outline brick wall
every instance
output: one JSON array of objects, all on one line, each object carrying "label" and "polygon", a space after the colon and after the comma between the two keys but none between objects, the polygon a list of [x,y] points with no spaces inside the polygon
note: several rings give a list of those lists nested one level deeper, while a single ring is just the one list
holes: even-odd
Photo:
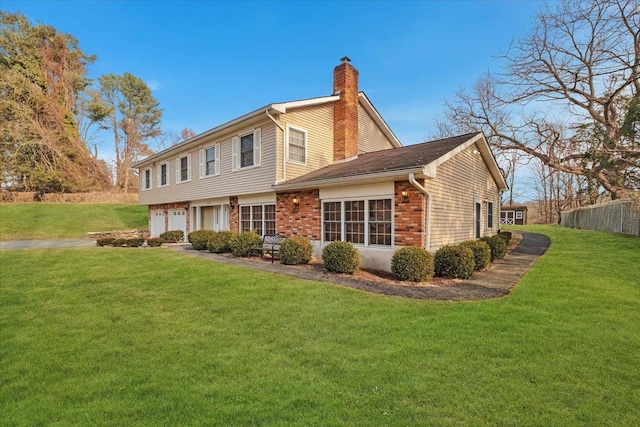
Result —
[{"label": "brick wall", "polygon": [[229,199],[230,206],[229,217],[229,221],[230,231],[239,232],[239,211],[238,196],[231,196]]},{"label": "brick wall", "polygon": [[334,69],[334,93],[340,92],[340,100],[334,103],[334,161],[342,160],[357,156],[358,152],[358,71],[351,65],[347,59],[343,59],[343,62]]},{"label": "brick wall", "polygon": [[[407,181],[395,181],[394,197],[395,221],[395,244],[401,246],[424,246],[425,203],[425,196],[414,187]],[[402,193],[403,190],[407,190],[408,198],[403,197]],[[424,180],[418,180],[419,184],[424,184]]]},{"label": "brick wall", "polygon": [[[313,240],[321,240],[321,208],[319,196],[319,190],[314,190],[276,193],[276,222],[277,232],[286,236],[297,235],[301,235]],[[295,196],[301,201],[297,206],[292,203]]]}]

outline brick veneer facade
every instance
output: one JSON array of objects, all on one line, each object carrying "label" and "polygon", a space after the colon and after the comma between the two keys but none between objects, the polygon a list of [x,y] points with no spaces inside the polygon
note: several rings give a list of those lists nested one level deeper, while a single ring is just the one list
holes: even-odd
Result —
[{"label": "brick veneer facade", "polygon": [[239,232],[239,211],[238,196],[231,196],[229,199],[230,206],[229,217],[229,225],[230,231]]},{"label": "brick veneer facade", "polygon": [[354,67],[350,65],[348,58],[343,58],[343,62],[334,69],[334,93],[340,92],[340,100],[334,103],[334,145],[333,149],[334,157],[334,161],[343,160],[357,156],[358,152],[358,71]]},{"label": "brick veneer facade", "polygon": [[[400,246],[415,246],[424,247],[425,202],[425,196],[409,183],[409,181],[395,181],[394,192],[394,207],[395,237],[394,244]],[[403,189],[407,191],[406,199],[402,194]],[[422,185],[424,180],[417,180]]]},{"label": "brick veneer facade", "polygon": [[163,210],[165,219],[164,229],[168,232],[169,223],[169,219],[168,210],[175,209],[182,209],[186,210],[186,233],[188,234],[190,231],[190,202],[180,202],[178,203],[170,203],[151,205],[148,206],[148,224],[151,224],[151,210]]},{"label": "brick veneer facade", "polygon": [[[321,240],[321,208],[319,194],[319,190],[314,190],[300,191],[276,193],[276,221],[277,233],[288,236],[295,235],[301,235],[313,240]],[[294,197],[300,200],[299,205],[294,205],[293,201]]]}]

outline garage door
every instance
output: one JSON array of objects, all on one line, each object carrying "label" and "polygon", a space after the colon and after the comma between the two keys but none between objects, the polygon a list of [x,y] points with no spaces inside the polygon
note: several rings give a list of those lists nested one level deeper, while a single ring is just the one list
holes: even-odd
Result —
[{"label": "garage door", "polygon": [[169,218],[169,231],[182,230],[184,234],[185,240],[187,236],[186,227],[186,210],[168,210]]},{"label": "garage door", "polygon": [[166,231],[165,228],[165,215],[163,210],[152,210],[151,213],[151,230],[150,228],[151,237],[159,237],[160,234]]}]

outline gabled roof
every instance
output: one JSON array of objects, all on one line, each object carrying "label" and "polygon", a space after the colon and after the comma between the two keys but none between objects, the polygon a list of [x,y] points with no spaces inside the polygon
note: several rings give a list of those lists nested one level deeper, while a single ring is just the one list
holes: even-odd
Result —
[{"label": "gabled roof", "polygon": [[435,168],[474,143],[478,144],[479,150],[490,170],[499,188],[506,189],[507,185],[492,154],[482,133],[477,132],[403,147],[361,154],[353,160],[333,164],[294,179],[272,186],[277,190],[283,190],[335,185],[339,183],[361,181],[373,182],[377,179],[388,179],[394,176],[402,176],[412,172],[424,177],[435,177]]}]

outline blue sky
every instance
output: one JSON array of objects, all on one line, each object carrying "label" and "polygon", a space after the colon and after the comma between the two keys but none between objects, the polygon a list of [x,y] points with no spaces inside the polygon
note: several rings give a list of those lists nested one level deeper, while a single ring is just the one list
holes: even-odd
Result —
[{"label": "blue sky", "polygon": [[[94,78],[106,73],[131,73],[147,81],[164,111],[163,129],[178,133],[186,126],[199,133],[269,103],[327,95],[332,91],[332,71],[342,56],[349,56],[360,73],[360,86],[404,145],[425,141],[434,133],[434,119],[443,110],[444,100],[452,98],[461,87],[470,86],[485,71],[499,69],[500,63],[496,56],[506,51],[511,41],[530,29],[541,1],[485,1],[335,2],[313,1],[300,2],[114,1],[28,1],[2,0],[0,7],[8,12],[23,12],[32,23],[45,23],[76,37],[85,53],[98,55],[89,74]],[[110,146],[106,140],[101,150],[108,151]]]}]

